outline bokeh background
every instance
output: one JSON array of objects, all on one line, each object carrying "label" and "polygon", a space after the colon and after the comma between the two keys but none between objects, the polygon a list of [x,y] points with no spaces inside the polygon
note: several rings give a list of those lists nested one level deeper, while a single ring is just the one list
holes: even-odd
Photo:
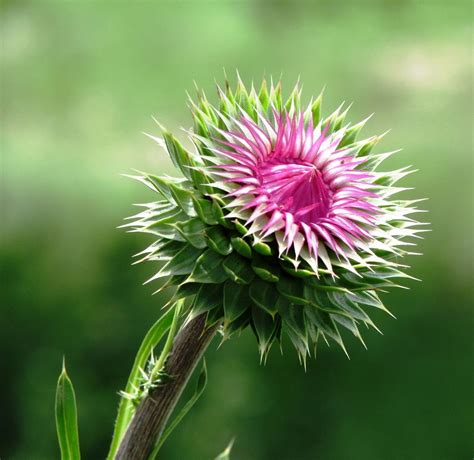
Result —
[{"label": "bokeh background", "polygon": [[83,458],[102,459],[108,447],[118,399],[140,339],[159,314],[167,296],[151,296],[156,286],[141,285],[155,267],[130,265],[131,256],[149,241],[146,236],[129,235],[115,228],[134,211],[132,203],[155,199],[145,188],[119,175],[135,169],[173,173],[169,160],[142,132],[158,133],[151,114],[172,130],[191,125],[184,92],[194,90],[193,79],[213,97],[215,77],[222,82],[224,67],[232,81],[237,67],[246,83],[265,75],[283,76],[287,91],[300,75],[307,99],[326,85],[324,109],[334,109],[344,100],[353,103],[352,122],[376,112],[364,132],[368,135],[393,128],[378,149],[404,149],[389,165],[396,167],[412,164],[421,171],[403,183],[417,188],[406,196],[430,198],[424,205],[432,230],[419,247],[424,256],[412,259],[412,274],[424,281],[409,283],[411,290],[391,293],[386,299],[398,321],[382,315],[376,318],[385,335],[367,332],[368,352],[348,336],[351,360],[336,348],[320,347],[317,361],[310,361],[306,373],[289,346],[282,355],[274,349],[266,366],[261,366],[251,332],[208,352],[209,383],[206,393],[168,441],[162,453],[163,460],[213,459],[234,436],[233,460],[444,460],[472,458],[472,319],[472,95],[471,2],[384,0],[298,2],[236,1],[140,2],[4,0],[1,4],[1,110],[2,204],[0,376],[0,457],[10,460],[47,460],[59,458],[54,425],[54,393],[63,353],[76,388]]}]

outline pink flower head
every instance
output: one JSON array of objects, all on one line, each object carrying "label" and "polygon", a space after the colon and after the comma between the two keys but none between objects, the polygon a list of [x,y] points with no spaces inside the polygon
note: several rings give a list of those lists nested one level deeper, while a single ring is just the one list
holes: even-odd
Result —
[{"label": "pink flower head", "polygon": [[[369,154],[371,147],[381,138],[376,136],[355,143],[355,137],[367,120],[355,125],[341,126],[347,111],[341,113],[341,107],[325,120],[315,116],[315,106],[318,110],[321,98],[300,110],[299,90],[295,89],[286,105],[276,103],[278,87],[273,87],[267,104],[252,90],[254,105],[251,110],[245,109],[219,89],[223,109],[217,109],[205,102],[208,114],[195,105],[195,118],[205,120],[208,131],[203,135],[191,134],[209,153],[204,159],[207,163],[206,170],[215,180],[214,186],[223,191],[229,218],[236,218],[247,227],[249,234],[262,241],[275,238],[278,244],[280,256],[289,256],[297,267],[300,259],[305,259],[316,273],[321,271],[321,260],[325,269],[334,274],[333,265],[338,265],[356,273],[356,266],[370,267],[373,263],[386,263],[375,252],[382,250],[396,255],[401,242],[393,236],[391,221],[403,216],[402,220],[407,220],[406,215],[417,210],[413,208],[395,208],[388,198],[401,189],[392,186],[397,180],[410,172],[405,169],[383,173],[375,171],[375,167],[393,153]],[[397,237],[412,236],[418,232],[405,223],[395,231]]]},{"label": "pink flower head", "polygon": [[377,222],[374,217],[380,210],[369,199],[375,195],[369,189],[375,174],[357,168],[366,160],[354,158],[353,149],[341,147],[341,142],[347,130],[343,128],[329,133],[331,121],[313,126],[312,117],[306,124],[307,113],[283,114],[273,111],[272,117],[259,125],[246,114],[234,121],[233,129],[221,132],[223,139],[217,139],[215,153],[226,161],[214,167],[215,174],[224,178],[222,182],[235,185],[235,189],[227,195],[234,198],[226,207],[251,212],[245,219],[246,225],[250,227],[249,233],[256,233],[263,238],[275,233],[278,239],[281,253],[293,248],[297,257],[304,246],[311,256],[317,259],[323,245],[331,249],[339,256],[345,257],[348,248],[353,249],[356,243],[370,236],[366,230]]}]

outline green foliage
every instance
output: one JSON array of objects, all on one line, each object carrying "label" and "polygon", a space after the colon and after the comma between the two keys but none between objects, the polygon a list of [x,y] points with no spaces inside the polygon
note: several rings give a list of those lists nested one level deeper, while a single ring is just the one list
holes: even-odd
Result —
[{"label": "green foliage", "polygon": [[63,362],[63,368],[57,383],[55,407],[56,423],[57,434],[60,447],[62,460],[80,460],[80,451],[78,430],[77,417],[77,409],[74,389],[71,381],[67,374],[64,361]]}]

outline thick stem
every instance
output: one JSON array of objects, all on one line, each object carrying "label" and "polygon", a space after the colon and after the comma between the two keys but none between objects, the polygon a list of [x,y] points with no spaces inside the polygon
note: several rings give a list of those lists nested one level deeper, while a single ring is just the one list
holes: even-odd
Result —
[{"label": "thick stem", "polygon": [[217,326],[206,328],[206,314],[202,314],[189,322],[180,330],[176,337],[170,354],[165,365],[165,372],[172,377],[167,383],[156,388],[146,397],[139,404],[132,420],[120,444],[115,460],[144,460],[148,458],[155,444],[161,435],[172,412],[196,365],[216,332]]}]

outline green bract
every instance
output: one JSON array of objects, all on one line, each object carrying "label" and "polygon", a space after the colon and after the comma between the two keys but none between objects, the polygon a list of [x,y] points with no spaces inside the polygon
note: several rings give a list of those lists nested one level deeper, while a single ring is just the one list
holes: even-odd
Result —
[{"label": "green bract", "polygon": [[[416,211],[410,202],[389,200],[390,195],[402,189],[393,186],[395,182],[406,174],[405,170],[386,173],[374,172],[376,167],[390,154],[372,154],[371,150],[381,137],[374,136],[360,142],[355,139],[364,123],[343,126],[346,112],[337,111],[326,119],[321,116],[321,95],[302,114],[305,125],[326,127],[326,137],[341,132],[340,146],[355,158],[364,160],[356,169],[371,171],[375,193],[380,192],[376,204],[384,213],[370,237],[356,242],[354,248],[342,254],[337,252],[346,242],[327,244],[321,239],[316,258],[297,237],[294,243],[282,251],[283,232],[268,232],[264,235],[248,223],[250,211],[235,209],[235,198],[229,194],[237,188],[232,182],[216,178],[213,167],[222,163],[212,146],[225,141],[225,133],[241,115],[261,126],[278,116],[292,116],[302,110],[299,90],[294,90],[287,101],[283,101],[279,84],[268,87],[265,80],[258,92],[253,89],[247,91],[240,80],[235,91],[227,84],[225,90],[218,89],[219,105],[214,108],[201,92],[196,103],[192,102],[194,127],[190,135],[195,147],[187,150],[169,131],[163,130],[162,138],[153,137],[168,153],[182,177],[177,178],[143,173],[134,177],[156,192],[156,201],[142,205],[144,210],[131,218],[132,222],[126,225],[133,230],[153,235],[154,242],[139,254],[141,260],[161,263],[159,270],[149,281],[166,277],[165,287],[175,287],[174,300],[185,299],[186,312],[193,317],[206,313],[208,324],[219,323],[224,340],[250,326],[257,339],[261,358],[265,359],[273,343],[287,336],[303,361],[320,338],[334,340],[344,349],[340,328],[347,329],[362,341],[359,329],[360,325],[375,327],[369,316],[373,309],[386,310],[378,295],[379,291],[396,285],[393,279],[408,276],[401,272],[398,258],[408,253],[401,248],[403,236],[415,236],[414,223],[407,215]],[[359,227],[370,233],[363,221]]]}]

